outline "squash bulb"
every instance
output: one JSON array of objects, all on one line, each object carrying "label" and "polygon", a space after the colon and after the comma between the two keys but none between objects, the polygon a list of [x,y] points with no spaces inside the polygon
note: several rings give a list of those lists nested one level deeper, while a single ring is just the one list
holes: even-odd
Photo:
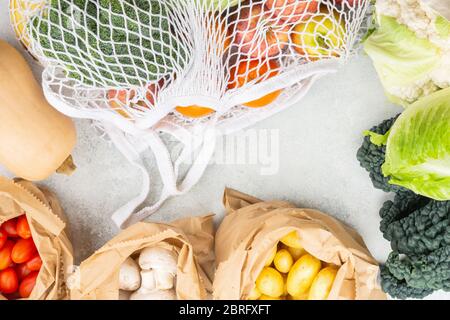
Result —
[{"label": "squash bulb", "polygon": [[14,174],[25,179],[33,181],[45,179],[58,169],[63,163],[67,165],[67,160],[76,142],[76,134],[75,127],[71,119],[58,112],[46,101],[41,88],[33,76],[32,72],[26,61],[17,50],[7,43],[0,40],[0,163]]}]

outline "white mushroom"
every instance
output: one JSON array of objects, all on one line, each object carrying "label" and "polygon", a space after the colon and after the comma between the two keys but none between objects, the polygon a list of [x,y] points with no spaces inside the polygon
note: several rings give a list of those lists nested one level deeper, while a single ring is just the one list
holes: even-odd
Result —
[{"label": "white mushroom", "polygon": [[130,295],[130,300],[175,300],[177,299],[174,290],[156,290],[150,291],[143,288],[141,288]]},{"label": "white mushroom", "polygon": [[132,293],[133,292],[123,290],[119,290],[119,300],[129,300]]},{"label": "white mushroom", "polygon": [[160,247],[150,247],[142,250],[139,259],[139,265],[143,270],[147,270],[154,269],[158,271],[162,270],[171,274],[176,275],[177,269],[177,257],[176,253],[168,249]]},{"label": "white mushroom", "polygon": [[140,286],[141,281],[140,270],[138,264],[130,257],[125,260],[125,262],[121,265],[119,273],[119,289],[128,291],[132,291],[137,290]]},{"label": "white mushroom", "polygon": [[174,286],[174,281],[175,275],[170,272],[167,272],[163,270],[156,270],[155,275],[156,289],[163,290],[172,289]]},{"label": "white mushroom", "polygon": [[153,270],[144,270],[142,271],[141,272],[141,288],[148,290],[153,290],[157,289],[155,275],[156,272]]}]

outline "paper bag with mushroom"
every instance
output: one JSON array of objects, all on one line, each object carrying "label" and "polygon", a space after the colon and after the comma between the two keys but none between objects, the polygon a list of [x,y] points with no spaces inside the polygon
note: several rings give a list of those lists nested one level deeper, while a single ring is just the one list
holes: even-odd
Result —
[{"label": "paper bag with mushroom", "polygon": [[120,300],[193,300],[209,298],[212,287],[211,277],[213,272],[214,261],[213,246],[214,242],[213,231],[213,215],[186,218],[169,223],[138,223],[129,227],[121,232],[81,264],[70,280],[71,294],[71,299]]},{"label": "paper bag with mushroom", "polygon": [[0,176],[0,238],[7,241],[0,241],[0,300],[9,299],[53,300],[68,298],[68,291],[66,285],[66,281],[73,264],[73,253],[71,244],[68,238],[64,214],[55,195],[46,189],[39,188],[30,182],[20,179],[10,180]]},{"label": "paper bag with mushroom", "polygon": [[343,299],[387,299],[377,281],[379,266],[368,250],[360,236],[352,229],[330,216],[315,210],[297,208],[289,203],[281,201],[272,201],[266,202],[227,188],[223,199],[227,213],[216,234],[215,249],[217,269],[215,274],[213,294],[215,299],[257,299],[261,300],[290,299],[294,300]]}]

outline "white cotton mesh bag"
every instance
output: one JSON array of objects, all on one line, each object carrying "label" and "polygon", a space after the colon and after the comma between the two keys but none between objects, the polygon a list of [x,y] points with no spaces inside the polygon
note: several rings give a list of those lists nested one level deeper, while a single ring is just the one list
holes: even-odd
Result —
[{"label": "white cotton mesh bag", "polygon": [[[255,0],[251,1],[225,0],[10,0],[12,23],[20,39],[30,52],[44,67],[42,83],[45,96],[56,109],[72,117],[94,119],[127,159],[142,170],[143,186],[140,194],[113,214],[114,223],[122,227],[143,219],[156,210],[170,196],[185,193],[198,181],[212,156],[217,136],[245,128],[293,104],[303,97],[313,83],[323,75],[336,71],[339,64],[355,53],[357,44],[364,31],[371,0]],[[150,187],[150,177],[140,155],[148,148],[153,151],[163,184],[160,199],[150,207],[134,212],[146,200]],[[161,137],[164,133],[169,135],[183,146],[182,151],[173,160],[168,145]],[[187,172],[182,176],[180,168],[192,154],[196,155]]]}]

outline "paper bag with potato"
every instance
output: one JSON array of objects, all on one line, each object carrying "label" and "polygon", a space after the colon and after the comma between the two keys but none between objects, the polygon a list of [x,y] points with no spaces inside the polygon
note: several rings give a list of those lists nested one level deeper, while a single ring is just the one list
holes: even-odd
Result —
[{"label": "paper bag with potato", "polygon": [[386,295],[382,292],[377,280],[379,269],[378,264],[369,252],[362,239],[355,231],[334,218],[316,210],[296,208],[287,202],[277,201],[264,202],[260,200],[227,188],[224,195],[224,203],[227,213],[216,234],[216,258],[217,268],[215,276],[213,295],[215,299],[297,299],[301,300],[306,299],[386,299]]}]

